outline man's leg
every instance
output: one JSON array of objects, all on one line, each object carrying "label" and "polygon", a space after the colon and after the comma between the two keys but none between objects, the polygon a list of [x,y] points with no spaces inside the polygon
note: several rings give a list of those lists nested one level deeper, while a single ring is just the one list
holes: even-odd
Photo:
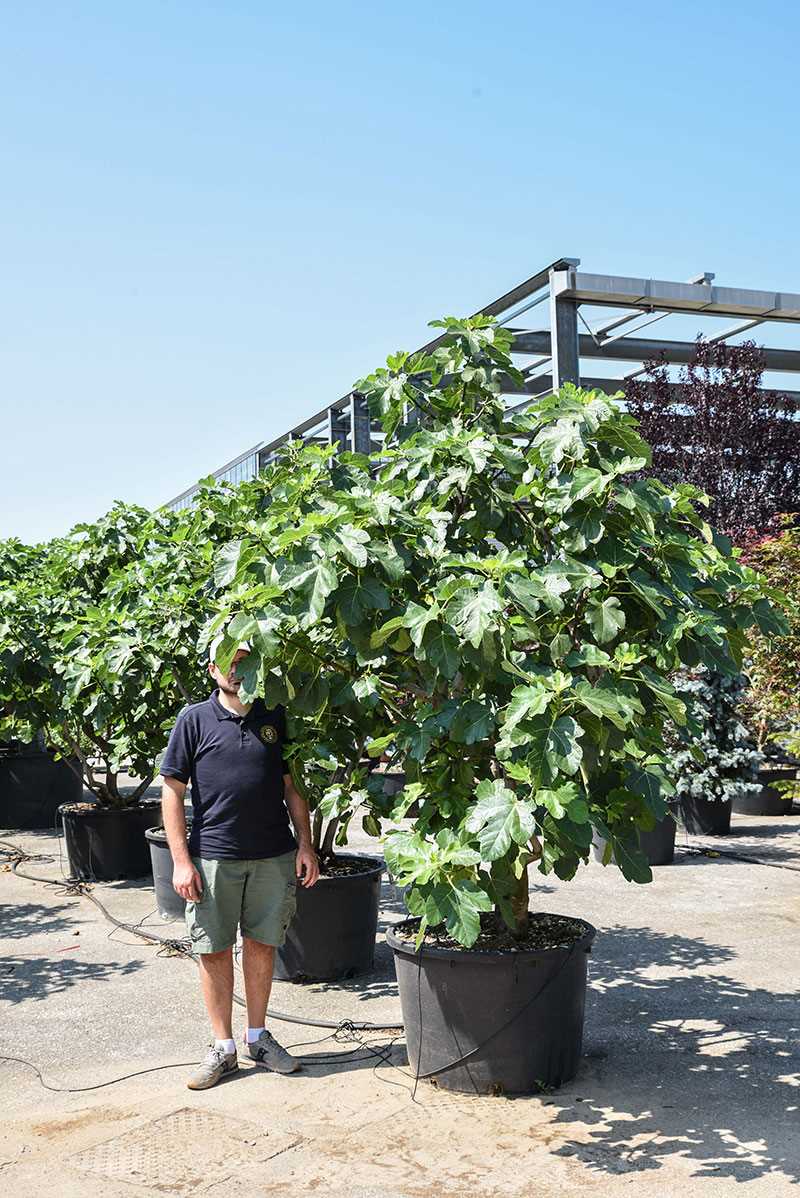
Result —
[{"label": "man's leg", "polygon": [[274,947],[242,935],[242,964],[245,995],[247,1007],[248,1027],[252,1029],[262,1029],[265,1025],[266,1013],[271,990],[274,965]]},{"label": "man's leg", "polygon": [[264,1025],[272,985],[275,946],[282,944],[296,905],[295,855],[293,851],[280,857],[250,862],[244,895],[241,924],[243,944],[242,962],[248,1018],[246,1041],[250,1057],[261,1065],[281,1073],[295,1072],[300,1064],[280,1046]]},{"label": "man's leg", "polygon": [[203,998],[213,1033],[217,1040],[226,1041],[232,1039],[232,1006],[234,979],[232,947],[218,952],[199,954],[199,968]]},{"label": "man's leg", "polygon": [[216,1084],[223,1076],[237,1070],[237,1054],[231,1026],[234,976],[233,967],[233,952],[244,884],[244,872],[239,863],[192,858],[203,882],[202,898],[196,903],[187,903],[186,914],[187,929],[199,963],[202,994],[214,1038],[203,1061],[187,1083],[190,1089],[204,1089]]},{"label": "man's leg", "polygon": [[198,954],[202,993],[206,1009],[215,1039],[197,1070],[192,1074],[187,1083],[188,1087],[193,1090],[207,1089],[214,1085],[226,1075],[235,1072],[238,1067],[235,1043],[232,1036],[233,952],[232,947],[216,952]]}]

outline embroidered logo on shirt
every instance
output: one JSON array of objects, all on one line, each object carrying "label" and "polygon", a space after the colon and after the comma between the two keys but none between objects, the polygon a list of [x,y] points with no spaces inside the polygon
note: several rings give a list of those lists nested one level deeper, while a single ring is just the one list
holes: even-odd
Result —
[{"label": "embroidered logo on shirt", "polygon": [[278,736],[276,729],[272,726],[267,724],[260,729],[259,734],[263,742],[269,744],[273,744],[277,742]]}]

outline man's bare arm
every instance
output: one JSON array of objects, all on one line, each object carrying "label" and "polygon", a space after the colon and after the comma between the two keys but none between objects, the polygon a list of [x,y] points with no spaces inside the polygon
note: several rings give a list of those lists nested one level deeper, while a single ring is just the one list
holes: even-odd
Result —
[{"label": "man's bare arm", "polygon": [[313,847],[308,804],[295,788],[290,775],[287,772],[284,776],[284,796],[287,808],[294,827],[298,842],[296,867],[297,875],[304,887],[314,886],[319,876],[319,862]]},{"label": "man's bare arm", "polygon": [[176,778],[162,776],[162,816],[167,839],[173,859],[173,887],[180,896],[189,901],[199,901],[202,894],[202,880],[191,859],[188,848],[184,800],[187,785]]}]

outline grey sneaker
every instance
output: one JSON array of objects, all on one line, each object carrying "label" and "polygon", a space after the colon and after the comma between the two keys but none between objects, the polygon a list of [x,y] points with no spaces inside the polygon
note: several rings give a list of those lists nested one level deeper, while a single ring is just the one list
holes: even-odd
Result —
[{"label": "grey sneaker", "polygon": [[300,1062],[291,1056],[275,1039],[270,1032],[265,1030],[261,1034],[256,1042],[247,1044],[247,1048],[251,1057],[257,1064],[276,1072],[283,1074],[288,1074],[298,1071],[300,1067]]},{"label": "grey sneaker", "polygon": [[188,1089],[201,1090],[212,1087],[224,1077],[238,1071],[238,1060],[236,1052],[229,1054],[211,1044],[205,1058],[187,1082]]}]

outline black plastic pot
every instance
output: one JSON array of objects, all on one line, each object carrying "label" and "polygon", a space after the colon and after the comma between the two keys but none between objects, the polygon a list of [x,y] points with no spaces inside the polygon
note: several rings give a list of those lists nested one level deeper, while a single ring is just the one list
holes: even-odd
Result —
[{"label": "black plastic pot", "polygon": [[281,980],[297,981],[342,979],[371,970],[373,966],[383,860],[366,854],[348,853],[339,855],[338,860],[355,860],[364,866],[364,873],[321,877],[315,886],[309,889],[297,885],[297,911],[288,929],[286,942],[275,954],[275,977]]},{"label": "black plastic pot", "polygon": [[741,814],[772,816],[785,816],[791,814],[793,803],[792,793],[785,794],[775,788],[771,783],[787,781],[792,781],[796,778],[797,770],[791,767],[782,769],[766,769],[759,771],[760,792],[753,794],[743,794],[733,799],[733,810]]},{"label": "black plastic pot", "polygon": [[142,877],[150,873],[151,864],[148,842],[145,838],[145,830],[159,824],[161,816],[159,800],[146,800],[134,806],[120,809],[103,807],[99,805],[63,805],[58,809],[63,822],[65,841],[71,876],[84,880],[107,881]]},{"label": "black plastic pot", "polygon": [[[384,774],[384,783],[383,790],[385,795],[393,797],[399,794],[405,786],[407,781],[406,775],[404,771],[395,771]],[[420,803],[416,799],[407,809],[403,818],[414,819],[420,815]]]},{"label": "black plastic pot", "polygon": [[[532,951],[468,951],[423,945],[421,952],[389,928],[386,939],[393,949],[410,1065],[416,1076],[430,1078],[443,1089],[475,1093],[528,1093],[563,1084],[576,1075],[581,1055],[587,975],[587,957],[597,931],[583,920],[584,934],[569,948]],[[418,927],[418,920],[409,920],[399,927]]]},{"label": "black plastic pot", "polygon": [[84,791],[81,779],[64,759],[56,761],[50,753],[39,751],[22,752],[0,755],[0,827],[23,830],[55,828],[58,810],[61,804],[79,802]]},{"label": "black plastic pot", "polygon": [[185,914],[185,900],[174,890],[172,882],[174,864],[164,827],[147,827],[144,834],[149,847],[155,895],[158,911],[164,920],[176,920],[183,919]]},{"label": "black plastic pot", "polygon": [[406,783],[406,776],[404,772],[400,771],[387,772],[383,776],[384,780],[383,791],[386,796],[393,796],[399,793],[404,787]]},{"label": "black plastic pot", "polygon": [[680,814],[684,826],[689,833],[704,835],[727,835],[730,830],[732,804],[730,800],[724,801],[706,799],[699,797],[689,796],[680,799]]},{"label": "black plastic pot", "polygon": [[[649,831],[640,830],[639,835],[640,847],[644,853],[650,866],[659,866],[671,864],[674,858],[676,827],[676,820],[673,814],[668,814],[665,818],[657,822],[654,828]],[[598,861],[602,861],[607,841],[595,833],[593,840],[593,854]]]}]

